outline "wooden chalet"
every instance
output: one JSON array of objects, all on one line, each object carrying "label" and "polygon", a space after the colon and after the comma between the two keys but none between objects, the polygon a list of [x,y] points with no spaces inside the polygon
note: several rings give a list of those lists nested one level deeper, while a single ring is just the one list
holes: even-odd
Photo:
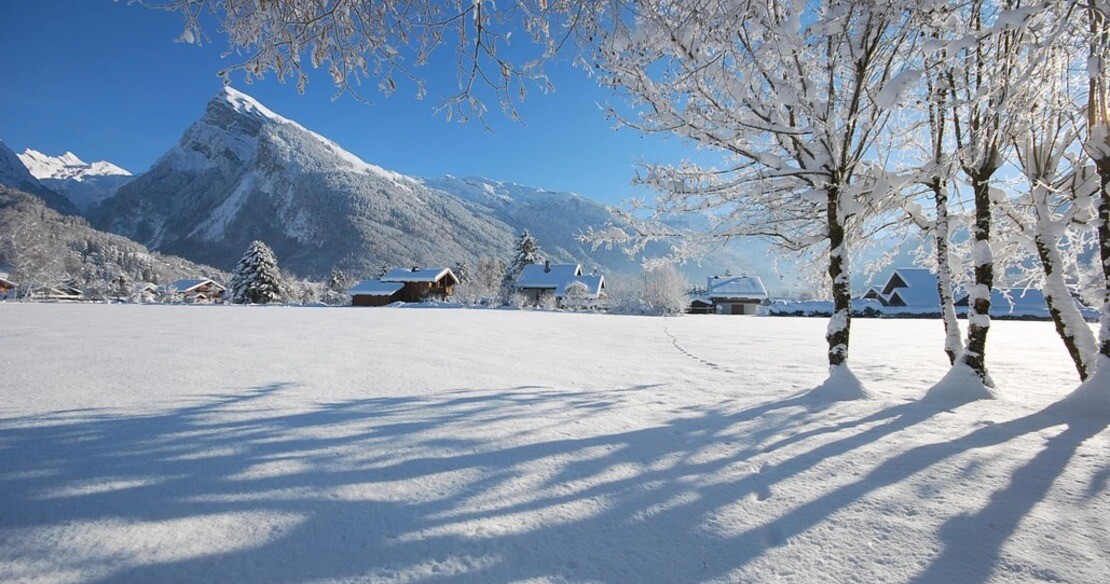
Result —
[{"label": "wooden chalet", "polygon": [[166,287],[167,292],[188,303],[198,303],[215,302],[222,298],[226,288],[218,283],[208,278],[177,280]]},{"label": "wooden chalet", "polygon": [[5,297],[10,293],[17,287],[16,283],[10,280],[4,275],[0,275],[0,297]]},{"label": "wooden chalet", "polygon": [[347,291],[352,299],[352,306],[382,306],[396,302],[407,302],[412,303],[430,300],[442,300],[452,295],[459,282],[454,273],[448,268],[422,268],[415,267],[408,269],[402,268],[392,269],[378,279],[363,280]]}]

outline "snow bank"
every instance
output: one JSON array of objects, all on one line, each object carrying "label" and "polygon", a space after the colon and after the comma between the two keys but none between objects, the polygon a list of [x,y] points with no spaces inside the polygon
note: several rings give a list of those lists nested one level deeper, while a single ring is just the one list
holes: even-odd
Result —
[{"label": "snow bank", "polygon": [[996,397],[993,391],[987,387],[971,367],[963,363],[957,362],[944,377],[927,391],[925,399],[940,402],[959,404],[982,399],[995,399]]},{"label": "snow bank", "polygon": [[1066,397],[1060,404],[1060,410],[1067,415],[1105,420],[1110,421],[1110,359],[1100,356],[1094,373],[1073,392]]},{"label": "snow bank", "polygon": [[846,401],[864,399],[870,397],[860,381],[846,363],[838,366],[829,367],[829,377],[820,385],[809,392],[807,396],[813,398],[834,401]]}]

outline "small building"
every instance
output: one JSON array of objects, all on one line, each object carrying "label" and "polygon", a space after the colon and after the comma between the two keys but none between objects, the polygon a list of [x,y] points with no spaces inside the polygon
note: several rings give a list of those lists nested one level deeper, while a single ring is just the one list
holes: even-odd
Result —
[{"label": "small building", "polygon": [[[607,298],[604,277],[600,275],[585,275],[580,264],[553,264],[546,262],[542,264],[534,264],[525,266],[515,283],[515,289],[526,296],[530,302],[537,303],[546,298],[551,297],[558,303],[566,302],[569,288],[572,284],[579,283],[584,287],[581,300],[587,305],[595,305]],[[581,290],[582,286],[573,286]]]},{"label": "small building", "polygon": [[432,299],[444,299],[453,294],[454,288],[459,284],[459,280],[449,268],[441,267],[422,268],[414,267],[409,269],[397,268],[391,270],[378,279],[384,283],[399,283],[404,285],[399,294],[400,300],[406,302],[420,302]]},{"label": "small building", "polygon": [[689,314],[713,314],[715,311],[714,305],[712,299],[704,295],[695,295],[690,297],[690,301],[686,312]]},{"label": "small building", "polygon": [[363,280],[348,290],[348,294],[352,299],[352,306],[381,306],[400,301],[413,303],[447,298],[453,294],[454,288],[459,283],[458,279],[450,269],[437,267],[427,268],[412,267],[414,268],[396,268],[388,271],[378,279]]},{"label": "small building", "polygon": [[768,298],[768,294],[761,279],[757,276],[750,276],[742,275],[737,277],[731,276],[714,276],[708,278],[705,297],[711,301],[715,312],[719,314],[744,315],[756,315],[757,307]]},{"label": "small building", "polygon": [[16,283],[9,279],[8,280],[7,274],[0,274],[0,298],[5,297],[10,293],[17,287]]},{"label": "small building", "polygon": [[404,283],[398,282],[383,282],[377,279],[362,280],[346,292],[351,297],[353,306],[383,306],[400,300],[400,293],[405,287]]},{"label": "small building", "polygon": [[208,278],[198,278],[196,279],[182,279],[171,283],[165,287],[166,292],[174,295],[187,303],[200,303],[213,302],[222,298],[226,288],[218,283]]}]

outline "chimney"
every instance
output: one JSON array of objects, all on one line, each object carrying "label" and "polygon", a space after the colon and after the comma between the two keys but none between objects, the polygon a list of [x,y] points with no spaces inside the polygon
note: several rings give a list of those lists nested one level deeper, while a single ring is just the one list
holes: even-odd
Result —
[{"label": "chimney", "polygon": [[549,260],[545,260],[545,273],[550,272],[551,270],[550,262]]}]

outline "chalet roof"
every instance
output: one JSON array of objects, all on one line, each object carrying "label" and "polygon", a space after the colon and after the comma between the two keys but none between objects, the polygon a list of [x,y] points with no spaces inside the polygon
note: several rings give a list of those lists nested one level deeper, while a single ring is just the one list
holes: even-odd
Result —
[{"label": "chalet roof", "polygon": [[0,277],[0,284],[6,287],[13,288],[16,286],[16,283],[8,279],[6,274],[2,274]]},{"label": "chalet roof", "polygon": [[378,279],[382,282],[438,282],[445,277],[449,275],[454,282],[458,282],[457,277],[453,274],[449,268],[441,267],[432,267],[428,268],[396,268],[391,270]]},{"label": "chalet roof", "polygon": [[522,290],[553,290],[555,295],[560,297],[565,295],[566,287],[576,281],[581,282],[587,286],[588,294],[592,297],[597,297],[604,288],[604,277],[600,275],[584,275],[580,264],[533,264],[525,266],[516,282],[516,288]]},{"label": "chalet roof", "polygon": [[882,288],[881,295],[886,298],[887,303],[897,306],[920,307],[939,307],[940,303],[936,277],[930,270],[923,268],[904,267],[895,270]]},{"label": "chalet roof", "polygon": [[226,288],[215,281],[208,278],[196,278],[194,279],[180,279],[169,284],[169,288],[175,290],[179,293],[186,294],[192,292],[196,289],[207,285],[211,285],[222,291]]},{"label": "chalet roof", "polygon": [[714,276],[707,279],[706,296],[710,298],[738,298],[765,299],[768,295],[761,278],[757,276],[740,276],[736,277],[724,276]]},{"label": "chalet roof", "polygon": [[363,280],[348,290],[348,294],[352,296],[391,296],[405,287],[403,282],[385,282],[375,279]]}]

